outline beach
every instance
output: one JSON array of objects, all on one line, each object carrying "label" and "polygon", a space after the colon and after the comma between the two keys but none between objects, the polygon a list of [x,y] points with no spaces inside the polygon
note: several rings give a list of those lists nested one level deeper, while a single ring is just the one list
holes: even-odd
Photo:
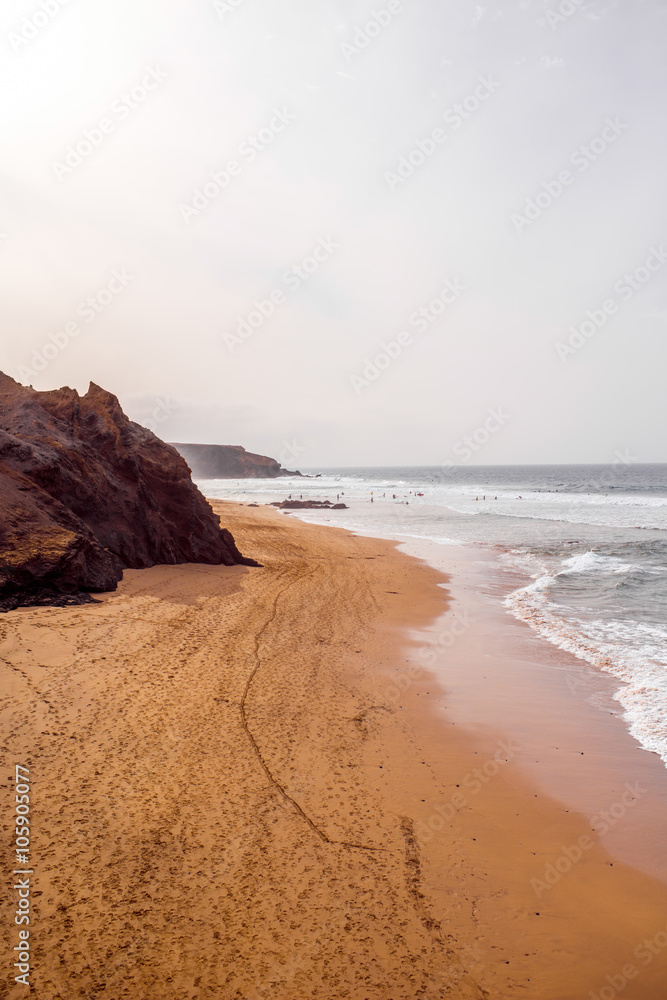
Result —
[{"label": "beach", "polygon": [[[5,795],[9,801],[15,764],[28,766],[31,778],[31,988],[40,1000],[101,997],[246,1000],[484,998],[663,1000],[667,981],[667,889],[658,836],[665,813],[665,769],[657,756],[640,750],[616,717],[604,715],[549,670],[554,651],[513,619],[511,632],[474,592],[458,593],[456,578],[398,550],[396,543],[299,521],[272,508],[211,501],[243,551],[262,567],[189,565],[126,571],[118,590],[82,607],[14,610],[0,619],[0,655]],[[18,942],[12,894],[2,904],[10,950]],[[8,974],[0,994],[13,1000],[27,991]],[[616,821],[602,832],[602,811]]]}]

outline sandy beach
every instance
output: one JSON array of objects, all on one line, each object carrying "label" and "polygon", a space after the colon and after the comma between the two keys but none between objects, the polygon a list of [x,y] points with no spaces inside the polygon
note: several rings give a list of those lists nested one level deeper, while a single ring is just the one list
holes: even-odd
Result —
[{"label": "sandy beach", "polygon": [[[15,764],[31,769],[31,992],[39,999],[173,1000],[413,1000],[418,997],[550,1000],[663,1000],[667,990],[667,887],[649,831],[665,814],[665,770],[650,753],[638,761],[618,719],[608,721],[570,689],[527,667],[529,657],[478,602],[471,608],[447,590],[456,583],[390,543],[301,522],[273,509],[213,502],[243,551],[263,568],[188,565],[126,571],[118,590],[82,607],[21,609],[0,618],[0,655],[5,802],[12,803]],[[619,822],[606,842],[585,804],[642,817],[648,847],[631,849]],[[480,692],[489,700],[507,699],[506,726],[479,716]],[[2,898],[8,954],[17,942],[12,890]],[[535,729],[548,732],[544,771],[535,771]],[[0,996],[14,1000],[28,993],[6,970]],[[13,827],[5,820],[7,886],[11,884]],[[416,667],[430,664],[436,642],[437,674]],[[600,751],[583,768],[581,753]]]}]

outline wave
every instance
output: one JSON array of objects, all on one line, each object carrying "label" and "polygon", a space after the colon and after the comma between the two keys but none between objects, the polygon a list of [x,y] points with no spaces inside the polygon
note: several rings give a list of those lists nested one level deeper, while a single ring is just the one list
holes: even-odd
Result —
[{"label": "wave", "polygon": [[[667,764],[667,732],[664,722],[664,707],[667,702],[667,666],[665,654],[667,647],[667,628],[629,618],[583,618],[572,609],[550,600],[552,589],[560,578],[580,574],[623,574],[634,567],[619,560],[592,552],[586,552],[564,561],[567,565],[561,572],[555,573],[544,567],[532,583],[513,592],[503,602],[518,620],[525,622],[544,639],[620,680],[622,685],[614,696],[622,707],[624,716],[632,734],[645,748],[658,753]],[[522,560],[526,567],[533,557]]]},{"label": "wave", "polygon": [[633,571],[641,571],[643,567],[624,562],[616,557],[602,555],[591,550],[589,550],[564,560],[565,568],[556,573],[556,578],[572,576],[579,574],[600,574],[604,575],[626,573]]}]

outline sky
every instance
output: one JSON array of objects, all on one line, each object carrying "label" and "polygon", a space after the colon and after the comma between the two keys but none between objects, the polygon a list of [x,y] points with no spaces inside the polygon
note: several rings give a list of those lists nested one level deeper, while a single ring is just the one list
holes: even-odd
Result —
[{"label": "sky", "polygon": [[1,370],[38,390],[98,383],[118,396],[127,414],[169,441],[235,444],[279,458],[287,467],[600,462],[665,462],[667,241],[665,100],[667,3],[662,0],[571,0],[471,3],[459,0],[100,0],[5,0],[0,13],[0,118],[0,279],[2,286]]}]

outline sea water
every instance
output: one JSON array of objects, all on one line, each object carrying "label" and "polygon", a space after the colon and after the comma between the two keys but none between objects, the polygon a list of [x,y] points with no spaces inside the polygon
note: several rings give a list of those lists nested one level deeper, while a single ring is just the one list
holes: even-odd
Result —
[{"label": "sea water", "polygon": [[484,547],[505,580],[522,583],[503,598],[506,611],[525,622],[547,640],[620,680],[616,696],[633,736],[667,762],[667,465],[642,465],[621,461],[609,466],[542,466],[362,468],[305,470],[314,478],[289,478],[278,480],[218,480],[198,482],[204,494],[213,497],[261,502],[288,497],[339,500],[349,503],[349,511],[297,511],[305,520],[332,523],[375,537],[419,537],[444,545],[472,545]]}]

